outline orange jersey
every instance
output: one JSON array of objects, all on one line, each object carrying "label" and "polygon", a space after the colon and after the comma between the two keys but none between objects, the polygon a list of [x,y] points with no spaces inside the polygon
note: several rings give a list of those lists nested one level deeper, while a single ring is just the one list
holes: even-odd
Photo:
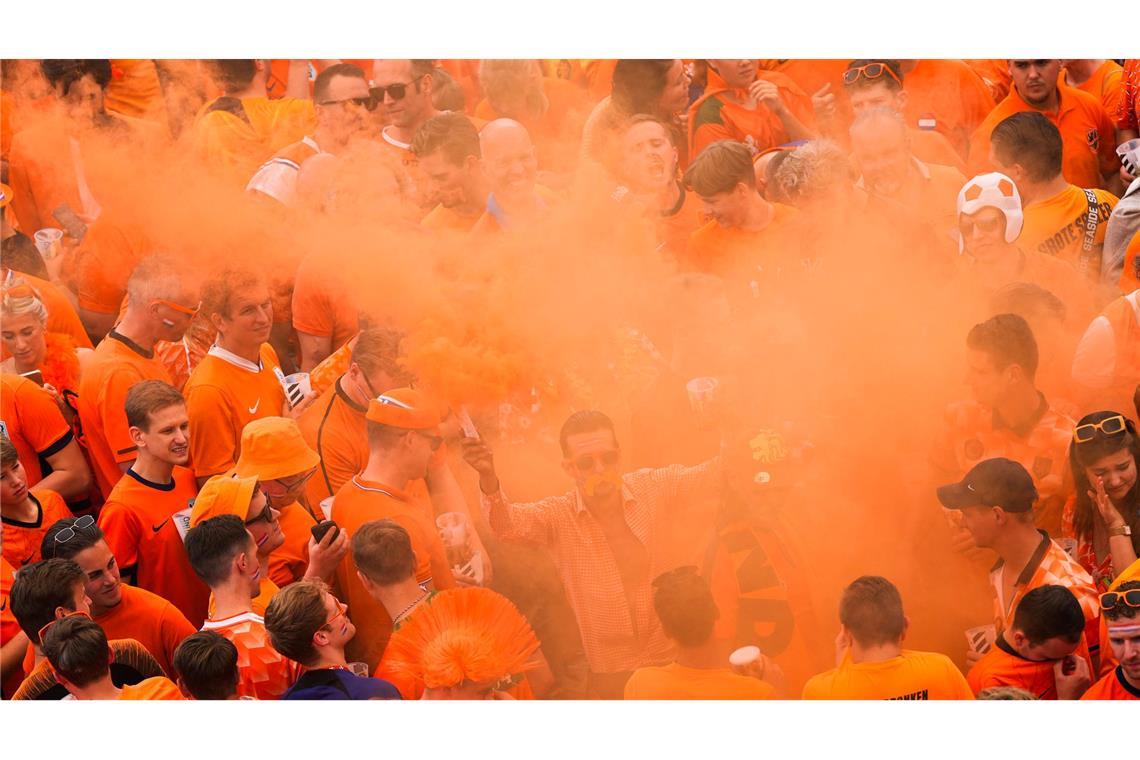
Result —
[{"label": "orange jersey", "polygon": [[1122,667],[1118,666],[1110,673],[1092,685],[1080,699],[1085,700],[1140,700],[1140,686],[1134,685],[1127,680]]},{"label": "orange jersey", "polygon": [[104,92],[104,104],[106,109],[126,116],[154,122],[167,129],[167,109],[156,66],[152,59],[112,59],[112,78]]},{"label": "orange jersey", "polygon": [[321,458],[317,473],[306,484],[307,501],[314,507],[327,498],[337,493],[352,476],[364,469],[368,459],[368,449],[365,413],[366,407],[358,405],[341,389],[341,380],[337,379],[331,387],[327,388],[309,408],[304,411],[298,421],[298,425],[306,442]]},{"label": "orange jersey", "polygon": [[[729,89],[710,90],[689,108],[689,157],[694,159],[706,147],[713,142],[726,139],[742,142],[755,152],[788,143],[791,139],[783,123],[776,114],[761,102],[750,108],[728,99]],[[786,76],[773,72],[758,71],[757,78],[769,81],[776,85],[781,99],[785,106],[806,129],[813,130],[815,123],[810,96]]]},{"label": "orange jersey", "polygon": [[1075,424],[1073,420],[1057,411],[1042,397],[1036,418],[1024,427],[1012,429],[992,410],[972,401],[954,403],[947,407],[943,432],[930,457],[941,477],[949,481],[959,479],[980,461],[996,457],[1004,457],[1020,463],[1032,475],[1039,497],[1034,507],[1038,524],[1059,536],[1061,512],[1067,495],[1064,490],[1064,479],[1068,469],[1068,449]]},{"label": "orange jersey", "polygon": [[307,255],[298,266],[292,296],[292,324],[295,330],[314,336],[331,338],[331,350],[336,350],[348,342],[359,330],[358,310],[355,301],[351,296],[343,271],[337,272],[324,252]]},{"label": "orange jersey", "polygon": [[109,638],[133,638],[139,641],[156,660],[168,676],[176,675],[173,666],[174,652],[183,639],[196,631],[183,614],[168,601],[146,590],[123,584],[121,588],[122,595],[120,603],[102,615],[94,618],[103,628]]},{"label": "orange jersey", "polygon": [[961,156],[973,159],[973,146],[969,144],[970,136],[995,105],[989,90],[980,76],[963,61],[943,59],[921,59],[910,72],[904,74],[904,88],[908,94],[904,115],[909,125],[924,129],[932,129],[944,135]]},{"label": "orange jersey", "polygon": [[[75,309],[67,295],[54,283],[26,273],[3,269],[4,283],[17,277],[23,280],[37,292],[48,313],[46,324],[47,331],[65,334],[71,337],[77,347],[93,348],[93,345]],[[1,355],[6,359],[9,354],[5,346]],[[28,235],[34,234],[34,229]]]},{"label": "orange jersey", "polygon": [[78,409],[90,460],[100,490],[105,499],[122,475],[119,464],[133,461],[136,457],[136,447],[129,435],[124,405],[127,393],[135,384],[143,380],[155,379],[170,383],[169,374],[153,354],[113,330],[99,344],[85,366],[80,383]]},{"label": "orange jersey", "polygon": [[58,492],[46,490],[31,490],[28,495],[37,511],[37,517],[31,522],[23,522],[6,517],[2,517],[3,556],[11,565],[17,569],[41,559],[41,542],[49,529],[55,522],[74,516]]},{"label": "orange jersey", "polygon": [[284,389],[279,379],[280,365],[273,348],[267,343],[261,346],[259,361],[256,365],[215,345],[192,373],[184,389],[190,423],[190,445],[192,466],[197,477],[211,476],[225,472],[233,467],[240,453],[241,434],[246,424],[255,419],[280,415],[286,400]]},{"label": "orange jersey", "polygon": [[180,701],[185,699],[177,685],[168,678],[159,676],[146,679],[137,684],[122,687],[119,697],[119,701],[152,701],[156,700],[171,701]]},{"label": "orange jersey", "polygon": [[649,667],[636,670],[625,685],[624,700],[761,700],[774,698],[774,688],[767,682],[751,677],[739,675],[727,668],[699,669],[682,666],[675,662],[662,667]]},{"label": "orange jersey", "polygon": [[[409,495],[402,491],[353,476],[335,495],[331,517],[351,538],[364,523],[382,519],[393,520],[407,530],[416,560],[416,580],[423,586],[440,590],[453,587],[455,583],[442,542],[434,524],[419,506],[413,503]],[[349,607],[349,616],[357,628],[356,637],[348,645],[353,659],[359,659],[375,667],[391,633],[391,621],[384,607],[371,598],[356,575],[356,568],[350,552],[343,559],[336,572],[338,585]]]},{"label": "orange jersey", "polygon": [[270,554],[268,571],[270,579],[280,588],[300,579],[304,574],[308,565],[308,542],[311,537],[311,529],[316,523],[312,515],[298,502],[294,502],[280,509],[279,523],[284,535],[284,543]]},{"label": "orange jersey", "polygon": [[1120,107],[1123,94],[1122,90],[1123,68],[1113,60],[1109,59],[1105,61],[1086,81],[1075,87],[1098,99],[1111,119],[1117,112]]},{"label": "orange jersey", "polygon": [[783,251],[793,244],[794,231],[800,212],[788,205],[772,204],[774,212],[770,222],[765,228],[756,231],[722,227],[715,219],[707,222],[691,235],[688,248],[682,260],[682,267],[723,277],[739,277],[747,281],[779,277],[783,263]]},{"label": "orange jersey", "polygon": [[[1067,181],[1082,188],[1097,188],[1103,185],[1102,175],[1108,175],[1120,169],[1120,159],[1115,153],[1115,132],[1111,122],[1096,98],[1084,92],[1058,84],[1058,110],[1054,113],[1039,111],[1060,130],[1063,145],[1062,172]],[[989,158],[991,133],[996,125],[1013,114],[1037,110],[1025,102],[1014,87],[1005,99],[995,107],[970,137],[969,166],[973,175],[996,171]]]},{"label": "orange jersey", "polygon": [[188,522],[190,507],[198,491],[192,470],[175,466],[170,484],[161,484],[148,481],[129,470],[113,488],[99,514],[99,525],[111,550],[124,574],[133,569],[135,585],[170,601],[194,625],[200,625],[205,618],[209,588],[194,574],[186,556],[182,535]]},{"label": "orange jersey", "polygon": [[298,665],[277,652],[272,646],[261,616],[250,612],[219,620],[207,620],[202,629],[215,631],[230,640],[237,647],[239,676],[238,695],[244,697],[253,697],[260,700],[277,700],[291,687],[298,674]]},{"label": "orange jersey", "polygon": [[[967,677],[968,683],[975,694],[987,688],[1005,686],[1020,688],[1032,694],[1039,700],[1058,700],[1055,681],[1053,661],[1032,661],[1022,657],[999,635],[995,644],[970,670]],[[1087,648],[1083,645],[1073,655],[1088,658]]]},{"label": "orange jersey", "polygon": [[34,487],[43,477],[43,461],[65,448],[74,438],[72,431],[52,397],[35,383],[25,378],[16,375],[2,374],[0,378],[0,426],[16,448],[19,461],[25,468],[28,488]]},{"label": "orange jersey", "polygon": [[881,662],[853,663],[848,652],[839,667],[813,677],[805,685],[802,698],[808,700],[973,700],[973,694],[965,678],[949,658],[938,653],[903,650],[900,656]]},{"label": "orange jersey", "polygon": [[223,96],[211,102],[199,113],[190,134],[192,150],[207,167],[222,174],[236,183],[245,183],[261,165],[286,146],[299,141],[315,127],[315,110],[311,101],[287,97],[276,99],[257,97],[236,99]]},{"label": "orange jersey", "polygon": [[[1017,243],[1023,249],[1060,258],[1086,274],[1091,279],[1098,279],[1101,267],[1101,256],[1109,217],[1118,201],[1117,197],[1102,189],[1089,190],[1095,195],[1096,203],[1091,204],[1085,190],[1070,184],[1066,189],[1054,196],[1024,205],[1024,225]],[[1086,227],[1090,214],[1090,205],[1094,205],[1097,218],[1090,251],[1086,254],[1083,249],[1086,238]]]}]

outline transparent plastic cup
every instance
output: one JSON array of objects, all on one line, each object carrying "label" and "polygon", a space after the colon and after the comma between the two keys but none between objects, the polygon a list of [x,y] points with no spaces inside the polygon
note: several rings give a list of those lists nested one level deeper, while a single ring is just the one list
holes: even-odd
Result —
[{"label": "transparent plastic cup", "polygon": [[46,228],[38,230],[34,234],[34,242],[38,250],[45,261],[50,261],[59,255],[62,246],[63,230],[56,228]]}]

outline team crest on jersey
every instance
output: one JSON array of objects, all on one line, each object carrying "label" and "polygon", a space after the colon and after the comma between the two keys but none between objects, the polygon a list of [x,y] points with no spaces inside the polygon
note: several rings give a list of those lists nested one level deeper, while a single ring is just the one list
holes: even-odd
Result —
[{"label": "team crest on jersey", "polygon": [[1052,461],[1050,458],[1042,457],[1035,457],[1033,464],[1033,475],[1039,480],[1044,478],[1050,473],[1052,466]]},{"label": "team crest on jersey", "polygon": [[964,453],[967,459],[974,460],[980,459],[984,453],[984,447],[980,440],[976,439],[968,439],[964,446]]},{"label": "team crest on jersey", "polygon": [[1099,150],[1099,133],[1097,129],[1090,129],[1086,134],[1086,139],[1089,146],[1093,151]]}]

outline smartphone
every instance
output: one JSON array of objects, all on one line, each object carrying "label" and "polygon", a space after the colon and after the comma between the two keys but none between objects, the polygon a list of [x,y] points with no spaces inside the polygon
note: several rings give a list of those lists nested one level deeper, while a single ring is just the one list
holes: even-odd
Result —
[{"label": "smartphone", "polygon": [[479,438],[479,434],[465,406],[461,407],[457,416],[459,420],[461,430],[465,438]]},{"label": "smartphone", "polygon": [[[324,520],[311,528],[313,539],[319,543],[323,540],[325,536],[330,530],[339,531],[339,529],[335,522],[331,520]],[[333,541],[336,537],[335,531],[333,535]]]},{"label": "smartphone", "polygon": [[87,231],[87,226],[71,208],[66,203],[53,210],[53,216],[67,235],[77,241],[82,241]]},{"label": "smartphone", "polygon": [[25,373],[21,373],[21,376],[26,378],[32,381],[41,387],[45,386],[45,383],[42,372],[37,369]]}]

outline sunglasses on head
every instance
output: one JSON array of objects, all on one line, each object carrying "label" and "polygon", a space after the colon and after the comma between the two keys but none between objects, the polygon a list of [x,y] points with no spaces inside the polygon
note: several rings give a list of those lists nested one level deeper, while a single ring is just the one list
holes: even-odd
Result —
[{"label": "sunglasses on head", "polygon": [[878,79],[885,74],[891,77],[897,83],[901,86],[902,83],[900,79],[888,65],[881,63],[872,63],[846,70],[843,75],[843,81],[845,85],[850,85],[858,81],[861,77],[870,80]]},{"label": "sunglasses on head", "polygon": [[573,461],[575,468],[582,472],[591,472],[597,469],[597,462],[600,460],[603,469],[607,467],[612,467],[617,465],[620,459],[620,452],[617,450],[605,451],[599,455],[583,455],[575,458]]},{"label": "sunglasses on head", "polygon": [[1100,605],[1102,611],[1108,611],[1112,610],[1118,606],[1125,606],[1133,608],[1140,608],[1140,589],[1133,589],[1121,592],[1106,592],[1100,596]]},{"label": "sunglasses on head", "polygon": [[57,623],[65,619],[76,616],[80,616],[90,620],[91,618],[87,612],[79,610],[69,612],[62,617],[51,620],[45,625],[39,629],[37,636],[42,646],[46,632]]},{"label": "sunglasses on head", "polygon": [[382,103],[386,94],[396,101],[402,100],[406,95],[408,86],[416,83],[426,75],[421,75],[406,83],[398,83],[385,86],[374,86],[370,88],[370,92],[376,103]]},{"label": "sunglasses on head", "polygon": [[77,530],[84,530],[91,527],[95,523],[95,519],[90,515],[85,515],[80,517],[71,525],[59,531],[54,538],[54,543],[65,543],[73,539],[77,534]]},{"label": "sunglasses on head", "polygon": [[374,111],[380,101],[371,94],[367,97],[358,97],[318,102],[317,105],[326,106],[334,105],[338,104],[351,103],[368,111]]},{"label": "sunglasses on head", "polygon": [[1077,426],[1074,430],[1074,439],[1078,444],[1092,441],[1095,437],[1098,430],[1107,437],[1122,434],[1127,428],[1127,419],[1122,415],[1116,415],[1107,418],[1098,423],[1089,423]]}]

